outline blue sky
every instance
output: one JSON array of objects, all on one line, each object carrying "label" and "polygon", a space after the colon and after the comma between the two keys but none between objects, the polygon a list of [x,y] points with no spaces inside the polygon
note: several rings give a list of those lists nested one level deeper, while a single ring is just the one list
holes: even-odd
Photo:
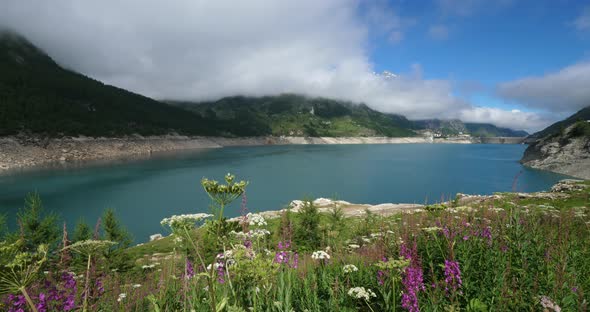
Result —
[{"label": "blue sky", "polygon": [[[393,14],[409,21],[399,27],[403,35],[392,40],[389,33],[373,31],[370,42],[370,57],[378,71],[388,70],[395,72],[409,71],[410,64],[420,64],[424,79],[442,79],[455,81],[458,85],[454,92],[467,98],[477,105],[543,112],[542,108],[530,108],[517,102],[499,98],[494,95],[495,87],[500,83],[530,76],[542,76],[590,58],[590,33],[577,28],[575,23],[589,3],[585,1],[526,1],[495,1],[392,1],[382,3]],[[364,14],[365,6],[359,11]]]},{"label": "blue sky", "polygon": [[[437,118],[492,123],[498,126],[537,131],[590,104],[590,2],[570,0],[254,0],[245,1],[225,0],[126,0],[79,1],[75,0],[31,0],[27,1],[6,1],[0,11],[0,26],[19,32],[45,51],[61,65],[107,83],[155,98],[196,101],[213,100],[232,95],[273,95],[287,92],[346,100],[367,105],[382,112],[401,114],[411,119]],[[398,76],[382,75],[383,71],[393,72]]]}]

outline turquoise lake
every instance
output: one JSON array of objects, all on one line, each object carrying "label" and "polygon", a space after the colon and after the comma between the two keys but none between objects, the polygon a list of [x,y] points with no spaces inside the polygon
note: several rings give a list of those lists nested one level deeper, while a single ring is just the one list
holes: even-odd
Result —
[{"label": "turquoise lake", "polygon": [[[46,211],[53,211],[66,221],[71,232],[75,223],[82,218],[92,226],[106,207],[114,207],[122,222],[134,236],[136,242],[145,242],[150,234],[167,232],[158,224],[162,218],[175,214],[208,212],[209,200],[199,183],[203,176],[221,181],[228,171],[251,182],[247,190],[247,205],[250,212],[284,208],[292,200],[306,198],[330,197],[357,203],[417,203],[434,202],[452,197],[457,193],[486,194],[512,190],[514,179],[518,176],[516,190],[521,191],[538,191],[547,189],[553,184],[567,176],[526,168],[518,163],[526,146],[522,145],[444,144],[392,144],[388,145],[319,145],[240,147],[202,150],[159,156],[144,160],[122,161],[84,166],[31,170],[0,176],[0,212],[8,215],[9,225],[14,226],[15,214],[22,207],[26,193],[34,190],[40,193]],[[237,216],[240,210],[240,199],[226,210],[228,216]]]}]

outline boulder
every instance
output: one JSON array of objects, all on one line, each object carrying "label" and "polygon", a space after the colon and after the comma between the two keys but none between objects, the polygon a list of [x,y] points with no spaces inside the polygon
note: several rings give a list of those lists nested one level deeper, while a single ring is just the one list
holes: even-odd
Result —
[{"label": "boulder", "polygon": [[150,235],[150,242],[162,239],[163,238],[162,234],[158,233],[156,234]]}]

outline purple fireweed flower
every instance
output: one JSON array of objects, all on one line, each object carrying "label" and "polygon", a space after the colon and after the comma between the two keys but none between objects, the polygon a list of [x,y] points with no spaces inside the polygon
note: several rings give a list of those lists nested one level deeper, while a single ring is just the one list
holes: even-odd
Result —
[{"label": "purple fireweed flower", "polygon": [[247,221],[248,208],[247,207],[247,199],[245,191],[242,195],[241,208],[241,209],[242,224],[245,232],[245,228],[248,222]]},{"label": "purple fireweed flower", "polygon": [[193,265],[192,264],[188,258],[186,260],[186,278],[188,279],[192,278],[195,274]]},{"label": "purple fireweed flower", "polygon": [[105,292],[102,280],[99,276],[96,281],[95,284],[97,292],[97,293],[99,296],[103,294]]},{"label": "purple fireweed flower", "polygon": [[38,303],[35,305],[38,311],[40,312],[44,312],[48,311],[47,297],[44,293],[40,293],[38,297]]},{"label": "purple fireweed flower", "polygon": [[379,285],[384,285],[385,279],[385,272],[380,270],[378,270],[377,273],[377,281]]},{"label": "purple fireweed flower", "polygon": [[417,245],[415,241],[410,249],[405,243],[400,246],[400,256],[411,261],[409,266],[405,268],[403,273],[402,284],[404,288],[402,292],[402,307],[411,312],[419,312],[418,295],[419,292],[425,290],[425,287],[423,281],[423,271],[417,255]]},{"label": "purple fireweed flower", "polygon": [[480,236],[488,241],[488,245],[491,246],[492,242],[492,236],[491,227],[487,226],[480,231]]},{"label": "purple fireweed flower", "polygon": [[402,307],[406,309],[411,312],[420,312],[418,301],[418,293],[425,289],[423,282],[423,277],[422,268],[418,267],[413,267],[411,266],[406,268],[403,275],[402,284],[404,288],[402,295]]},{"label": "purple fireweed flower", "polygon": [[6,303],[8,306],[8,312],[24,312],[25,310],[26,304],[26,300],[24,296],[22,295],[14,296],[16,295],[9,294]]},{"label": "purple fireweed flower", "polygon": [[444,270],[445,280],[445,291],[447,296],[452,293],[456,292],[460,288],[462,284],[461,273],[458,261],[453,261],[445,260]]},{"label": "purple fireweed flower", "polygon": [[276,253],[275,256],[274,262],[280,264],[285,264],[289,263],[289,254],[285,251],[280,251]]},{"label": "purple fireweed flower", "polygon": [[456,235],[456,233],[449,228],[450,227],[445,226],[442,228],[442,232],[445,237],[450,240],[454,239]]},{"label": "purple fireweed flower", "polygon": [[280,264],[288,264],[290,260],[290,254],[286,249],[290,248],[290,244],[287,240],[283,245],[283,241],[279,241],[278,243],[278,247],[279,251],[276,252],[274,262]]},{"label": "purple fireweed flower", "polygon": [[[406,259],[411,260],[415,258],[416,258],[416,245],[415,242],[412,248],[410,248],[405,244],[401,244],[400,249],[400,256]],[[385,260],[383,261],[386,261],[386,258],[384,258]]]},{"label": "purple fireweed flower", "polygon": [[225,282],[224,275],[225,277],[225,266],[223,262],[223,261],[220,260],[216,263],[218,263],[217,267],[218,281],[220,284],[224,284]]}]

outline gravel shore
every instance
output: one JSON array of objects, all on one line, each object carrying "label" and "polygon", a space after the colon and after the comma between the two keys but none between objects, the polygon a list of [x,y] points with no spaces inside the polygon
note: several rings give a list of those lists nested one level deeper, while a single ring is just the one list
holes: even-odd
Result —
[{"label": "gravel shore", "polygon": [[105,159],[112,159],[135,156],[149,157],[152,153],[233,146],[285,145],[294,144],[387,144],[410,143],[473,143],[468,139],[433,139],[421,137],[394,138],[382,137],[258,137],[236,138],[212,137],[192,137],[172,135],[147,137],[135,136],[120,138],[96,138],[80,137],[53,139],[34,137],[0,137],[0,172],[13,169],[33,167],[53,163],[63,163]]}]

